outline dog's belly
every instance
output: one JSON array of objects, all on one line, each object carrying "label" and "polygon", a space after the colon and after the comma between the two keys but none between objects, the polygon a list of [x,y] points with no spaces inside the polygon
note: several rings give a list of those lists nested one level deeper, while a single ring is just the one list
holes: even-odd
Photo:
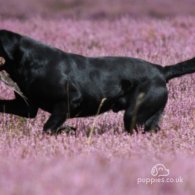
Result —
[{"label": "dog's belly", "polygon": [[125,109],[127,105],[127,101],[126,97],[122,97],[120,98],[116,99],[118,100],[103,99],[101,101],[95,102],[86,101],[85,103],[83,102],[78,109],[74,112],[72,117],[84,117],[93,116],[101,114],[110,110],[113,110],[114,112],[118,112]]},{"label": "dog's belly", "polygon": [[112,108],[113,112],[118,112],[125,109],[127,106],[127,99],[124,97],[119,98],[113,105]]}]

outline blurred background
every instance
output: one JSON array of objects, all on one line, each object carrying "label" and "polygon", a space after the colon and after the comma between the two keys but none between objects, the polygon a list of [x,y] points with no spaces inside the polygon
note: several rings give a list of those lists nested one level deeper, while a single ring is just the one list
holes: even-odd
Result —
[{"label": "blurred background", "polygon": [[0,18],[17,18],[23,20],[33,17],[38,16],[47,18],[62,17],[70,18],[95,19],[100,19],[105,18],[114,19],[122,16],[143,17],[153,17],[160,18],[167,17],[172,17],[180,15],[195,15],[195,0],[40,0],[19,0],[21,1],[13,0],[0,0],[1,4],[0,9]]}]

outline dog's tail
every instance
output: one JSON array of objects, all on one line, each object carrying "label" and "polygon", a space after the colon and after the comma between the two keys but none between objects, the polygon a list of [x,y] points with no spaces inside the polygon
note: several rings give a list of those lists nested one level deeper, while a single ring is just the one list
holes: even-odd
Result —
[{"label": "dog's tail", "polygon": [[172,79],[176,77],[179,77],[186,74],[193,73],[195,72],[195,58],[192,58],[192,59],[182,62],[181,62],[177,64],[164,67],[163,70],[164,75],[167,82]]}]

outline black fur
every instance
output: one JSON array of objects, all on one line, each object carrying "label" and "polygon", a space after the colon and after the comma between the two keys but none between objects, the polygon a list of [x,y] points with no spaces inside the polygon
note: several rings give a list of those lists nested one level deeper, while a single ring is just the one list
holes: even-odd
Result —
[{"label": "black fur", "polygon": [[96,115],[101,102],[102,104],[99,114],[111,110],[117,112],[125,109],[124,120],[125,129],[131,133],[134,128],[138,125],[143,125],[146,132],[153,129],[158,129],[158,122],[166,104],[167,100],[167,93],[166,82],[171,79],[189,73],[195,72],[195,58],[172,66],[164,67],[138,59],[126,57],[86,57],[79,55],[69,53],[65,53],[58,49],[50,47],[24,36],[5,30],[0,30],[0,56],[6,60],[5,64],[1,65],[0,69],[7,71],[12,79],[17,83],[21,90],[28,100],[28,104],[17,94],[15,100],[0,100],[0,111],[30,118],[35,117],[39,108],[51,113],[51,115],[45,124],[43,130],[46,132],[56,133],[68,117],[83,117]]}]

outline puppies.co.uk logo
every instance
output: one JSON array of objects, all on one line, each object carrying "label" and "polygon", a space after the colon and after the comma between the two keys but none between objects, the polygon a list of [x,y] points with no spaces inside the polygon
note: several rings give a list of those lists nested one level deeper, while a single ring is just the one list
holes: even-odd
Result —
[{"label": "puppies.co.uk logo", "polygon": [[152,177],[141,178],[137,178],[137,184],[146,184],[163,183],[183,183],[183,178],[180,176],[176,178],[174,177],[169,177],[170,173],[170,171],[164,164],[160,163],[159,163],[155,165],[154,165],[151,170],[151,172],[150,172]]},{"label": "puppies.co.uk logo", "polygon": [[169,176],[169,172],[170,173],[169,169],[166,168],[164,164],[156,164],[156,165],[152,167],[151,171],[151,175],[154,176],[160,177],[165,176]]}]

